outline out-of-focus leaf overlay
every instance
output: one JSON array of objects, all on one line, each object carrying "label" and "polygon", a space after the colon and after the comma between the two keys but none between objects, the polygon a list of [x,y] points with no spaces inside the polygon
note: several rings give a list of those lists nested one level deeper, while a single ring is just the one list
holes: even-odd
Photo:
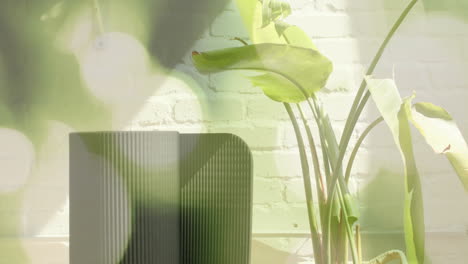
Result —
[{"label": "out-of-focus leaf overlay", "polygon": [[[53,180],[56,173],[43,173],[57,170],[55,166],[47,166],[40,160],[49,154],[45,142],[52,132],[48,124],[53,120],[79,131],[111,130],[120,129],[139,112],[149,96],[162,87],[164,78],[177,79],[168,74],[181,75],[180,70],[173,70],[193,45],[207,29],[207,24],[211,23],[226,7],[228,0],[182,0],[160,1],[145,0],[129,1],[120,0],[110,1],[87,1],[37,0],[31,1],[3,1],[0,10],[0,128],[9,128],[24,134],[33,144],[38,154],[38,158],[25,187],[13,193],[0,193],[0,212],[10,212],[0,217],[0,236],[9,239],[0,241],[0,263],[30,263],[35,260],[27,245],[21,244],[24,236],[36,236],[41,229],[49,231],[48,223],[56,216],[57,209],[61,211],[66,201],[68,187],[52,192],[57,199],[51,199],[49,195],[42,200],[41,208],[33,207],[25,194],[42,192],[47,184],[61,185]],[[90,50],[105,54],[112,45],[99,46],[92,44],[103,35],[116,32],[128,36],[146,50],[154,67],[151,77],[158,77],[162,82],[152,80],[143,94],[141,86],[135,85],[135,92],[130,94],[117,108],[125,110],[115,111],[99,97],[83,78],[83,65],[79,57]],[[103,61],[102,65],[93,64],[96,71],[118,79],[118,74],[113,74],[113,70],[121,66]],[[118,41],[111,43],[126,49],[118,53],[112,58],[131,56],[132,47]],[[119,93],[118,86],[101,87],[105,98]],[[96,17],[98,12],[92,2],[98,3],[104,23],[104,32],[100,32]],[[193,82],[184,80],[179,81],[192,87],[197,96],[204,96],[204,92]],[[24,210],[41,210],[25,223],[22,219],[25,215]],[[184,11],[184,16],[173,16],[178,12]],[[205,115],[210,105],[202,107]],[[38,171],[48,176],[40,179]]]},{"label": "out-of-focus leaf overlay", "polygon": [[315,50],[280,44],[259,44],[200,53],[195,51],[192,56],[195,65],[198,70],[203,73],[215,73],[230,70],[250,70],[264,72],[263,74],[252,78],[252,82],[256,85],[260,87],[267,96],[276,101],[293,103],[302,101],[321,89],[325,84],[332,70],[332,63],[324,56]]}]

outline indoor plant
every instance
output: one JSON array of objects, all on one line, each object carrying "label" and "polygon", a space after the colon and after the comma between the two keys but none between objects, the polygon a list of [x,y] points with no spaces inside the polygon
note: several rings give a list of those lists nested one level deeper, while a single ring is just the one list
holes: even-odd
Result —
[{"label": "indoor plant", "polygon": [[[213,73],[230,70],[251,70],[261,72],[258,76],[250,77],[253,84],[261,88],[268,97],[283,104],[293,124],[299,147],[313,249],[316,263],[347,263],[349,249],[353,263],[362,263],[359,224],[359,216],[354,196],[348,191],[348,181],[351,174],[352,166],[360,145],[372,129],[382,121],[386,122],[402,155],[405,167],[405,230],[406,254],[396,250],[387,252],[368,262],[385,263],[394,259],[399,259],[404,263],[425,263],[424,242],[424,226],[422,196],[419,176],[415,162],[409,124],[413,124],[436,152],[445,154],[459,176],[466,189],[468,189],[468,149],[465,141],[451,117],[444,109],[429,103],[410,103],[414,96],[402,100],[393,80],[375,80],[371,76],[387,45],[397,30],[417,1],[412,0],[395,23],[376,54],[356,95],[340,140],[336,137],[327,114],[320,104],[320,89],[324,87],[332,69],[332,63],[319,52],[312,42],[300,28],[286,24],[281,20],[291,13],[289,5],[283,2],[272,0],[238,0],[239,8],[250,33],[251,46],[241,39],[245,46],[206,52],[193,52],[193,60],[196,67],[201,73]],[[374,100],[382,116],[370,124],[353,148],[347,164],[344,163],[345,153],[357,121],[370,97]],[[319,131],[319,141],[315,140],[303,108],[304,106],[310,109]],[[310,161],[307,156],[306,146],[293,107],[296,107],[299,118],[303,123],[310,150]],[[313,165],[313,178],[316,182],[315,196],[312,189],[309,165],[309,160]],[[322,161],[317,153],[316,143],[320,143],[322,151]],[[318,209],[314,205],[314,199],[318,199]]]}]

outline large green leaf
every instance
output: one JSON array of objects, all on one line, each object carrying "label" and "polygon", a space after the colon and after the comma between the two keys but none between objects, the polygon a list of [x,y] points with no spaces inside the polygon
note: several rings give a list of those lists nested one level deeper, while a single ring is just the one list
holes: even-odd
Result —
[{"label": "large green leaf", "polygon": [[[309,36],[299,27],[285,23],[277,18],[283,18],[289,14],[290,8],[287,3],[282,3],[283,7],[281,7],[281,15],[274,18],[270,15],[266,14],[263,12],[265,1],[263,4],[259,1],[255,0],[236,0],[239,12],[245,25],[249,32],[251,40],[254,44],[268,43],[283,44],[289,44],[295,46],[306,48],[316,49],[316,48]],[[264,22],[265,19],[270,21],[266,26]]]},{"label": "large green leaf", "polygon": [[[289,26],[282,23],[283,25],[281,26],[280,23],[275,23],[277,32],[284,38],[287,43],[293,46],[301,47],[310,49],[317,50],[317,48],[310,38],[307,35],[302,29],[296,26],[290,25]],[[284,29],[278,29],[278,27],[285,27]]]},{"label": "large green leaf", "polygon": [[292,11],[290,5],[287,3],[282,1],[274,0],[263,0],[262,7],[262,27],[266,27],[267,26],[271,23],[279,19],[283,19],[290,15]]},{"label": "large green leaf", "polygon": [[282,102],[300,102],[304,100],[304,94],[292,83],[285,78],[277,74],[266,73],[260,75],[249,77],[251,81],[254,86],[262,88],[267,96],[271,99],[275,101]]},{"label": "large green leaf", "polygon": [[405,213],[404,221],[405,233],[406,251],[408,258],[410,264],[424,264],[424,251],[425,235],[422,193],[419,175],[414,156],[411,133],[409,122],[411,115],[411,97],[403,101],[393,80],[388,79],[384,80],[379,80],[368,78],[366,80],[373,99],[382,116],[391,130],[395,142],[401,153],[404,165],[405,175]]},{"label": "large green leaf", "polygon": [[433,149],[437,153],[443,153],[448,159],[455,170],[467,191],[468,191],[468,149],[467,144],[464,138],[454,120],[446,110],[430,103],[416,103],[412,108],[412,117],[411,121],[424,137],[426,141]]},{"label": "large green leaf", "polygon": [[330,61],[316,50],[279,44],[258,44],[206,52],[193,52],[193,61],[196,68],[202,73],[215,73],[230,70],[247,70],[260,71],[266,74],[260,77],[253,78],[253,82],[259,86],[267,96],[274,100],[282,102],[294,103],[302,101],[324,87],[333,67]]},{"label": "large green leaf", "polygon": [[264,5],[260,1],[256,0],[236,0],[237,6],[245,26],[248,31],[250,36],[250,40],[255,44],[265,43],[269,43],[286,44],[285,39],[279,36],[275,28],[275,23],[269,23],[268,25],[264,25],[265,16],[263,11]]}]

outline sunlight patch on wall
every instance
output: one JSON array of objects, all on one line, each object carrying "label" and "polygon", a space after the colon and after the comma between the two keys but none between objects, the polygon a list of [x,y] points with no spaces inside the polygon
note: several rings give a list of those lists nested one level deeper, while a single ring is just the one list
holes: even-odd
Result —
[{"label": "sunlight patch on wall", "polygon": [[[202,101],[198,100],[198,96],[204,97],[198,84],[190,77],[175,72],[170,75],[153,74],[151,78],[150,85],[155,90],[135,113],[125,130],[167,130],[178,131],[182,133],[198,133],[203,132],[207,129],[205,125],[196,124],[198,119],[202,119],[203,115],[203,108]],[[187,111],[180,109],[185,108]],[[184,114],[184,117],[179,116]]]},{"label": "sunlight patch on wall", "polygon": [[40,236],[50,234],[57,236],[64,236],[68,235],[68,214],[69,214],[67,197],[68,193],[69,155],[68,136],[70,132],[74,132],[74,129],[58,121],[48,121],[47,137],[42,146],[37,154],[37,158],[33,168],[29,182],[25,189],[22,208],[24,220],[24,224],[22,227],[22,233],[31,236]]},{"label": "sunlight patch on wall", "polygon": [[35,154],[34,148],[31,142],[25,135],[18,131],[6,128],[0,128],[0,166],[1,170],[0,177],[0,193],[7,193],[17,191],[24,186],[28,179],[33,165],[34,164]]},{"label": "sunlight patch on wall", "polygon": [[114,32],[112,33],[107,33],[97,38],[94,42],[86,51],[80,59],[81,70],[83,79],[88,87],[94,95],[104,102],[112,106],[118,106],[136,95],[141,94],[146,86],[150,71],[149,55],[141,43],[131,36],[124,33]]}]

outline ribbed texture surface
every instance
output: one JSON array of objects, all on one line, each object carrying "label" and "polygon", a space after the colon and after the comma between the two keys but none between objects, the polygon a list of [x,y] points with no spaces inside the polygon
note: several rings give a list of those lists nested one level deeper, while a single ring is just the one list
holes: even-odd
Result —
[{"label": "ribbed texture surface", "polygon": [[116,263],[137,264],[248,264],[250,256],[252,193],[252,162],[249,148],[238,138],[229,134],[181,135],[175,132],[98,132],[94,133],[76,133],[70,135],[70,264],[112,264]]},{"label": "ribbed texture surface", "polygon": [[233,135],[223,134],[212,134],[210,135],[181,135],[180,150],[182,163],[181,168],[181,214],[182,218],[181,225],[181,255],[183,264],[245,264],[249,263],[250,254],[252,193],[252,163],[250,151],[243,141]]},{"label": "ribbed texture surface", "polygon": [[[71,169],[70,199],[71,203],[71,263],[143,263],[179,264],[179,248],[180,194],[178,154],[178,134],[165,132],[117,132],[103,133],[85,133],[71,135],[71,164],[75,164]],[[85,221],[78,221],[84,214],[89,218]],[[82,200],[83,195],[95,199]],[[97,250],[90,249],[93,243]],[[90,189],[84,186],[95,185]],[[76,219],[77,214],[83,215]]]}]

